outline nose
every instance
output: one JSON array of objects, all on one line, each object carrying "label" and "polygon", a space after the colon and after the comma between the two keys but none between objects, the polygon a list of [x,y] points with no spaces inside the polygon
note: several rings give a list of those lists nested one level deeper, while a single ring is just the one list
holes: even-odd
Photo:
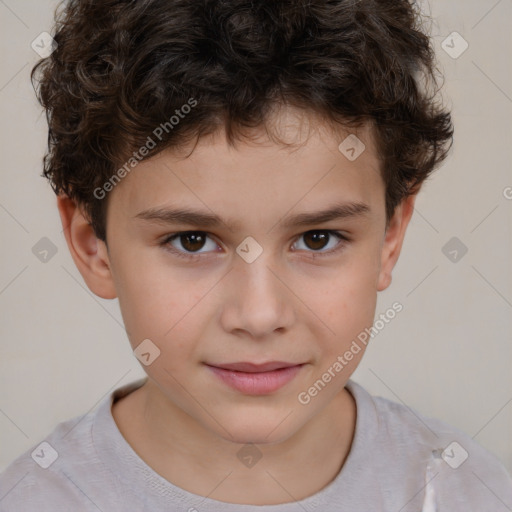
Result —
[{"label": "nose", "polygon": [[244,332],[256,339],[262,339],[271,335],[276,331],[282,332],[290,328],[294,320],[294,296],[286,282],[286,277],[283,272],[275,262],[271,261],[271,255],[264,252],[258,258],[250,263],[240,258],[234,263],[235,267],[229,274],[225,290],[226,296],[221,317],[222,324],[226,332],[237,333]]}]

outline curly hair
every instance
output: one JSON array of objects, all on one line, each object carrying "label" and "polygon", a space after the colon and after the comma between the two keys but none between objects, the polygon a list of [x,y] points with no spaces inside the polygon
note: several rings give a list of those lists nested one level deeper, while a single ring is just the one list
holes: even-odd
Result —
[{"label": "curly hair", "polygon": [[[230,145],[242,138],[245,129],[266,126],[274,106],[285,103],[321,116],[323,120],[346,127],[371,122],[386,192],[386,215],[388,223],[397,205],[410,194],[416,193],[430,173],[444,160],[454,140],[450,113],[438,102],[437,64],[428,31],[424,27],[425,15],[409,0],[69,0],[60,4],[55,13],[55,51],[34,66],[31,76],[38,99],[46,111],[48,126],[48,149],[43,159],[44,173],[56,194],[66,194],[83,208],[97,237],[106,242],[106,201],[94,194],[136,150],[146,145],[146,158],[164,149],[174,147],[224,128]],[[148,150],[148,139],[158,126],[159,143]],[[181,113],[178,123],[168,122]]]}]

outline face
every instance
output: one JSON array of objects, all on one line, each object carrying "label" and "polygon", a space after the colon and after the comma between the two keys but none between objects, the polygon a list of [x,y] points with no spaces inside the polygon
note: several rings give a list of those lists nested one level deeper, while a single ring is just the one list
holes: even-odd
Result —
[{"label": "face", "polygon": [[[300,144],[290,149],[263,137],[230,148],[221,132],[201,140],[189,157],[167,150],[137,166],[110,193],[107,220],[107,249],[98,241],[96,257],[106,262],[100,274],[98,264],[78,267],[92,290],[106,298],[117,296],[132,348],[143,347],[150,364],[142,366],[167,402],[216,435],[237,442],[273,443],[287,439],[321,411],[340,393],[364,353],[364,345],[318,393],[307,392],[348,349],[360,333],[373,324],[378,292],[389,285],[391,270],[396,262],[411,209],[400,207],[386,232],[385,192],[369,129],[359,130],[357,135],[367,148],[352,162],[337,147],[351,131],[335,134],[317,123],[306,136],[291,123],[279,133]],[[261,364],[278,361],[294,367],[284,371],[236,373],[212,368],[243,362]]]}]

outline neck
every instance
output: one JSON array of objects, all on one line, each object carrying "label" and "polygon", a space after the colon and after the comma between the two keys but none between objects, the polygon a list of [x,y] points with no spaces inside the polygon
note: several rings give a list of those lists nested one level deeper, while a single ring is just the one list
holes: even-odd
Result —
[{"label": "neck", "polygon": [[318,492],[331,482],[338,474],[349,452],[355,429],[356,413],[355,400],[345,388],[329,402],[327,406],[290,437],[279,443],[246,445],[223,438],[205,427],[169,400],[154,383],[149,380],[146,384],[114,404],[112,412],[119,429],[127,441],[141,458],[161,476],[175,485],[195,494],[230,503],[261,505],[271,505],[301,500]]}]

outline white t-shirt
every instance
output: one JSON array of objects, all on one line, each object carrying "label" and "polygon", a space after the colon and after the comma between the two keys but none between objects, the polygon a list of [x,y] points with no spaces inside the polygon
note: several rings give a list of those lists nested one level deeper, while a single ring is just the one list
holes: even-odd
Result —
[{"label": "white t-shirt", "polygon": [[145,378],[119,388],[106,397],[93,412],[59,424],[43,441],[16,459],[0,476],[0,512],[176,512],[380,512],[510,512],[512,508],[512,479],[498,459],[484,449],[463,432],[440,421],[423,416],[405,406],[380,397],[373,397],[356,382],[349,380],[346,387],[355,398],[357,417],[353,442],[348,456],[339,474],[318,493],[294,502],[283,490],[283,505],[241,505],[218,501],[188,492],[161,477],[138,456],[119,431],[111,413],[112,402],[139,387],[145,382]]}]

